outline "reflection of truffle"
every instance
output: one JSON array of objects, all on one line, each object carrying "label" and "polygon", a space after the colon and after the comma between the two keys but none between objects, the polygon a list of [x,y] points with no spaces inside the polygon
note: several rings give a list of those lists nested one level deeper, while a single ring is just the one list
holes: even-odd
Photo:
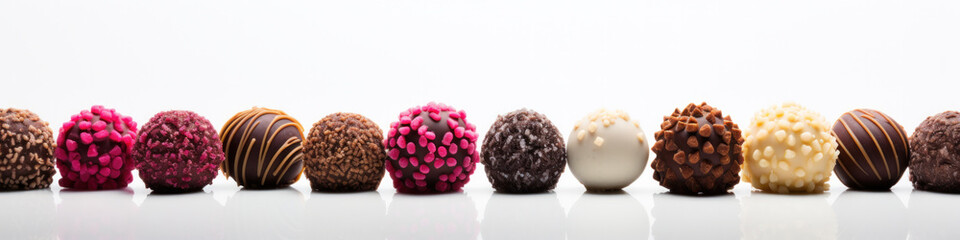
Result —
[{"label": "reflection of truffle", "polygon": [[960,178],[956,177],[960,169],[960,148],[956,145],[960,140],[960,112],[948,111],[927,118],[917,127],[912,136],[910,142],[911,158],[909,163],[910,179],[916,189],[941,192],[960,192]]},{"label": "reflection of truffle", "polygon": [[304,154],[305,174],[310,181],[313,189],[319,191],[347,192],[356,191],[368,191],[375,190],[379,185],[384,173],[384,163],[386,156],[382,143],[383,138],[382,131],[375,123],[362,115],[351,113],[335,113],[327,116],[315,124],[304,143]]},{"label": "reflection of truffle", "polygon": [[784,195],[759,192],[754,192],[740,199],[741,210],[739,214],[741,234],[741,239],[748,240],[765,240],[769,239],[786,240],[829,239],[836,239],[838,231],[837,219],[827,200],[828,194]]},{"label": "reflection of truffle", "polygon": [[833,132],[837,139],[840,151],[834,171],[843,184],[855,189],[881,190],[888,189],[897,183],[906,169],[909,158],[909,146],[906,133],[901,126],[888,116],[878,111],[866,109],[858,109],[844,114],[833,124]]},{"label": "reflection of truffle", "polygon": [[133,149],[132,156],[136,162],[140,178],[144,181],[146,187],[159,192],[182,192],[197,191],[210,184],[217,175],[217,168],[225,159],[221,144],[215,129],[208,120],[190,111],[165,111],[157,114],[142,127],[139,138]]},{"label": "reflection of truffle", "polygon": [[48,123],[42,120],[35,114],[27,110],[13,109],[0,109],[0,190],[19,190],[47,188],[52,181],[52,177],[55,173],[54,166],[54,152],[55,144]]},{"label": "reflection of truffle", "polygon": [[590,191],[617,191],[631,184],[640,176],[647,164],[649,153],[649,149],[645,135],[636,120],[631,120],[628,114],[620,110],[614,111],[600,109],[578,121],[568,138],[567,150],[568,156],[568,161],[572,174]]},{"label": "reflection of truffle", "polygon": [[497,191],[518,193],[547,191],[554,188],[566,165],[567,157],[563,139],[558,129],[543,115],[531,110],[521,109],[498,117],[497,121],[491,126],[484,139],[481,155],[481,161],[484,165],[488,179]]},{"label": "reflection of truffle", "polygon": [[107,109],[102,106],[94,106],[89,110],[84,110],[79,114],[73,115],[69,121],[64,123],[59,134],[55,155],[57,159],[56,163],[62,177],[58,183],[63,187],[92,190],[101,189],[114,189],[126,187],[133,179],[131,172],[135,167],[130,153],[137,137],[137,124],[128,116],[123,116],[112,109]]},{"label": "reflection of truffle", "polygon": [[681,111],[676,108],[671,116],[664,116],[664,122],[660,125],[662,130],[655,133],[656,142],[652,149],[657,156],[651,165],[655,172],[653,176],[660,184],[675,193],[688,194],[717,194],[726,193],[740,181],[739,173],[743,158],[741,154],[741,145],[744,141],[738,125],[733,123],[729,116],[724,117],[719,109],[713,108],[705,103],[697,105],[691,103]]},{"label": "reflection of truffle", "polygon": [[[652,235],[654,239],[741,239],[740,224],[739,216],[741,212],[739,202],[733,194],[710,196],[689,196],[666,193],[653,194],[653,206],[651,212],[653,220],[652,227]],[[678,229],[684,229],[691,226],[697,226],[697,231],[683,231]],[[696,218],[692,216],[695,212]]]},{"label": "reflection of truffle", "polygon": [[220,136],[226,156],[220,167],[226,176],[234,178],[238,185],[248,188],[256,189],[285,187],[297,181],[302,173],[303,163],[303,157],[301,144],[303,137],[303,129],[299,122],[282,111],[256,107],[237,114],[227,121],[220,132]]},{"label": "reflection of truffle", "polygon": [[585,193],[581,195],[570,208],[565,226],[567,238],[571,240],[588,239],[648,239],[650,231],[650,225],[648,215],[643,205],[635,197],[621,191],[602,194]]},{"label": "reflection of truffle", "polygon": [[478,239],[480,224],[477,219],[478,215],[474,201],[463,192],[440,195],[415,196],[407,194],[394,194],[387,211],[387,239]]},{"label": "reflection of truffle", "polygon": [[565,239],[565,232],[564,227],[566,215],[556,193],[525,194],[521,195],[515,194],[493,193],[487,203],[481,225],[481,234],[484,239]]},{"label": "reflection of truffle", "polygon": [[835,165],[838,154],[835,138],[830,133],[825,121],[819,114],[793,103],[786,103],[781,105],[776,105],[758,112],[754,117],[750,129],[746,133],[743,151],[745,158],[742,175],[745,182],[751,182],[754,187],[761,190],[778,193],[815,192],[822,192],[829,189],[827,182]]},{"label": "reflection of truffle", "polygon": [[425,106],[411,108],[401,113],[398,122],[392,123],[387,138],[383,143],[388,153],[388,158],[385,167],[393,180],[395,188],[401,192],[414,193],[459,191],[469,180],[469,176],[474,172],[476,163],[480,161],[479,153],[476,149],[476,142],[478,135],[475,131],[475,126],[467,121],[465,112],[457,110],[449,106],[432,102]]},{"label": "reflection of truffle", "polygon": [[[836,239],[908,239],[908,228],[909,224],[919,220],[908,220],[908,211],[903,203],[892,191],[878,192],[871,192],[846,190],[831,205],[837,217],[839,233]],[[910,239],[935,239],[933,238],[920,238],[914,234],[910,234]],[[911,201],[915,200],[912,195]],[[943,215],[947,216],[957,216],[955,215]],[[956,203],[947,203],[953,205]]]}]

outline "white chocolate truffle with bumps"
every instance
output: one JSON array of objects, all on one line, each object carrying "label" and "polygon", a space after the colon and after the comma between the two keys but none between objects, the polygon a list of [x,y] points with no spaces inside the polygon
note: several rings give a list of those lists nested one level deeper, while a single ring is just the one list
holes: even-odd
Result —
[{"label": "white chocolate truffle with bumps", "polygon": [[570,169],[576,178],[590,191],[614,191],[619,190],[629,185],[639,177],[647,164],[649,153],[649,148],[645,135],[637,122],[631,119],[628,114],[620,110],[614,111],[600,109],[580,120],[575,126],[568,139],[567,150]]},{"label": "white chocolate truffle with bumps", "polygon": [[820,114],[793,103],[785,103],[762,110],[753,117],[751,125],[745,133],[746,140],[743,145],[744,163],[742,175],[743,180],[752,184],[755,188],[765,191],[779,193],[818,193],[829,189],[828,181],[834,168],[838,154],[835,137],[830,133],[831,128]]}]

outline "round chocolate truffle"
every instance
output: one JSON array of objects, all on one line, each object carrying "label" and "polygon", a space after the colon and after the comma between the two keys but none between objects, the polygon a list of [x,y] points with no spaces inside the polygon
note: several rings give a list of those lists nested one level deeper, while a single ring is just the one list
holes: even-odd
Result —
[{"label": "round chocolate truffle", "polygon": [[681,111],[677,109],[669,116],[665,116],[660,130],[655,133],[656,142],[652,148],[656,156],[651,165],[654,171],[653,178],[673,193],[686,194],[703,194],[707,195],[727,193],[731,189],[740,181],[739,172],[743,159],[741,146],[744,140],[737,124],[733,123],[729,116],[723,116],[721,111],[710,106],[705,103],[698,105],[691,103]]},{"label": "round chocolate truffle", "polygon": [[125,188],[132,181],[133,177],[131,172],[135,166],[130,154],[137,137],[137,124],[128,116],[124,116],[111,109],[96,105],[71,117],[70,121],[64,123],[59,133],[55,155],[57,159],[56,163],[61,176],[59,183],[61,187],[89,190]]},{"label": "round chocolate truffle", "polygon": [[960,145],[956,144],[960,141],[960,112],[948,111],[927,118],[916,128],[909,141],[911,156],[909,161],[910,179],[916,189],[929,191],[953,193],[960,193],[960,153]]},{"label": "round chocolate truffle", "polygon": [[52,177],[55,173],[54,154],[55,143],[48,123],[40,119],[39,116],[27,110],[13,109],[0,109],[0,160],[0,190],[22,190],[48,188],[52,181]]},{"label": "round chocolate truffle", "polygon": [[351,113],[334,113],[325,117],[314,125],[304,143],[304,172],[314,191],[343,192],[368,191],[376,190],[384,175],[384,165],[386,154],[382,144],[383,136],[382,131],[377,124],[362,115]]},{"label": "round chocolate truffle", "polygon": [[186,192],[202,190],[204,186],[209,185],[216,176],[218,167],[225,158],[216,130],[207,119],[190,111],[166,111],[157,114],[141,128],[139,138],[133,149],[132,156],[136,163],[140,178],[144,181],[146,187],[158,192]]},{"label": "round chocolate truffle", "polygon": [[467,121],[465,112],[443,104],[437,104],[432,102],[426,105],[411,108],[399,114],[399,122],[393,122],[385,140],[383,144],[388,152],[388,158],[385,165],[386,170],[393,180],[394,186],[399,192],[410,193],[452,192],[458,191],[470,180],[469,176],[474,172],[476,163],[480,161],[479,153],[476,149],[476,142],[478,135],[475,131],[475,126]]},{"label": "round chocolate truffle", "polygon": [[641,175],[648,161],[649,153],[649,147],[644,133],[636,120],[631,120],[628,114],[620,110],[612,111],[601,109],[588,115],[578,122],[568,138],[567,149],[569,164],[572,174],[590,191],[617,191],[631,184]]},{"label": "round chocolate truffle", "polygon": [[257,107],[248,110],[239,112],[227,121],[220,132],[220,137],[226,158],[219,167],[228,178],[233,178],[240,187],[255,189],[264,189],[286,187],[296,182],[302,173],[303,165],[302,143],[303,139],[303,128],[299,122],[282,111]]},{"label": "round chocolate truffle", "polygon": [[531,110],[521,109],[499,116],[487,133],[482,146],[481,159],[488,179],[497,191],[512,193],[524,193],[541,192],[553,189],[558,181],[566,166],[567,158],[564,141],[559,131],[546,116]]},{"label": "round chocolate truffle", "polygon": [[793,103],[785,103],[762,110],[753,117],[751,127],[745,134],[746,139],[743,145],[744,161],[742,178],[747,182],[751,182],[755,188],[765,191],[777,193],[813,193],[822,192],[829,189],[827,182],[835,165],[838,154],[836,141],[824,119],[820,114]]},{"label": "round chocolate truffle", "polygon": [[832,130],[837,139],[840,152],[834,172],[843,184],[853,189],[872,190],[885,190],[890,188],[898,182],[907,167],[910,152],[907,136],[904,128],[888,116],[876,110],[864,109],[858,109],[843,114],[834,124]]}]

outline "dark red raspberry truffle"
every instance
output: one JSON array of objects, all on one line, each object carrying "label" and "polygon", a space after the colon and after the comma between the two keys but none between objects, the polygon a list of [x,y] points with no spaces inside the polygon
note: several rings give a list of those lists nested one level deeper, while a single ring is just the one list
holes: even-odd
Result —
[{"label": "dark red raspberry truffle", "polygon": [[554,188],[567,163],[567,155],[564,140],[559,131],[546,116],[531,110],[521,109],[499,116],[495,123],[491,126],[485,137],[481,151],[482,163],[488,179],[496,190],[500,192],[519,193],[543,192]]},{"label": "dark red raspberry truffle", "polygon": [[47,188],[52,181],[52,177],[55,173],[54,166],[54,153],[55,143],[48,123],[42,120],[35,114],[27,110],[13,109],[0,109],[0,190],[21,190]]},{"label": "dark red raspberry truffle", "polygon": [[64,123],[60,130],[55,153],[57,159],[56,163],[62,178],[58,181],[62,187],[89,190],[124,188],[133,180],[131,172],[135,167],[130,154],[137,135],[137,124],[128,116],[124,116],[118,113],[113,109],[107,109],[98,105],[71,117],[70,121]]},{"label": "dark red raspberry truffle", "polygon": [[437,104],[432,102],[424,106],[420,106],[408,109],[400,114],[398,122],[393,122],[384,143],[389,158],[384,166],[394,182],[394,186],[399,192],[412,193],[451,192],[460,190],[469,180],[469,176],[474,172],[476,163],[480,160],[479,153],[476,149],[476,141],[478,136],[475,132],[475,126],[466,121],[466,113],[443,104]]},{"label": "dark red raspberry truffle", "polygon": [[217,132],[208,120],[190,111],[167,111],[156,114],[150,121],[143,125],[139,138],[133,149],[132,156],[136,163],[140,178],[144,181],[146,187],[158,192],[182,192],[199,191],[205,186],[211,184],[213,179],[217,176],[218,166],[225,158]]}]

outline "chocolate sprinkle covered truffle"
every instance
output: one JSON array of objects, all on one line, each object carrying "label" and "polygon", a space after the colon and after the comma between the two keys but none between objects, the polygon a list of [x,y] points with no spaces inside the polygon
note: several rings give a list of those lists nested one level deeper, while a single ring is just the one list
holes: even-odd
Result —
[{"label": "chocolate sprinkle covered truffle", "polygon": [[588,115],[576,123],[567,140],[568,163],[573,174],[585,187],[589,191],[596,192],[617,191],[633,183],[642,173],[647,164],[649,155],[649,147],[644,133],[636,120],[632,120],[627,113],[620,110],[613,111],[604,109],[600,109]]},{"label": "chocolate sprinkle covered truffle", "polygon": [[651,165],[655,172],[653,178],[672,192],[682,194],[721,194],[726,193],[740,181],[740,165],[743,161],[741,146],[744,140],[737,124],[733,123],[729,116],[723,116],[720,110],[703,103],[696,105],[691,103],[681,111],[677,109],[669,116],[665,116],[660,130],[655,133],[656,142],[652,148],[657,155]]},{"label": "chocolate sprinkle covered truffle", "polygon": [[910,178],[915,188],[919,190],[953,193],[960,193],[960,145],[956,144],[960,141],[960,112],[948,111],[926,118],[915,130],[910,140],[911,159],[909,160]]},{"label": "chocolate sprinkle covered truffle", "polygon": [[55,173],[54,166],[54,152],[55,144],[49,124],[42,120],[35,114],[27,110],[13,109],[0,109],[0,190],[22,190],[48,188],[52,181],[52,177]]},{"label": "chocolate sprinkle covered truffle", "polygon": [[132,172],[135,166],[130,154],[137,137],[137,124],[128,116],[124,116],[113,110],[98,105],[72,116],[70,121],[65,122],[60,130],[55,153],[56,161],[61,177],[59,183],[61,187],[89,190],[125,188],[133,179]]},{"label": "chocolate sprinkle covered truffle", "polygon": [[401,113],[398,122],[393,122],[387,136],[383,143],[388,153],[388,158],[384,167],[393,180],[394,186],[399,192],[408,193],[420,193],[451,192],[458,191],[470,180],[469,176],[474,172],[476,163],[480,161],[479,153],[476,149],[476,142],[478,135],[475,131],[475,126],[467,121],[465,112],[443,104],[437,104],[432,102],[424,106],[413,107]]},{"label": "chocolate sprinkle covered truffle", "polygon": [[886,115],[876,110],[864,109],[858,109],[843,114],[834,124],[832,130],[837,139],[840,152],[834,172],[843,184],[853,189],[870,190],[885,190],[890,188],[898,182],[906,169],[910,154],[907,135],[903,127]]},{"label": "chocolate sprinkle covered truffle", "polygon": [[362,115],[351,113],[334,113],[325,117],[314,125],[304,143],[304,172],[314,191],[343,192],[368,191],[376,190],[384,175],[384,163],[386,159],[386,154],[382,144],[383,136],[382,131],[377,124]]},{"label": "chocolate sprinkle covered truffle", "polygon": [[207,119],[190,111],[165,111],[157,114],[142,127],[139,138],[133,149],[132,156],[136,163],[140,178],[144,181],[146,187],[152,189],[156,192],[184,192],[199,191],[205,186],[210,184],[217,175],[218,166],[224,161],[225,157],[221,144],[215,129]]},{"label": "chocolate sprinkle covered truffle", "polygon": [[228,178],[232,177],[240,187],[255,189],[264,189],[284,187],[288,186],[299,180],[303,167],[303,156],[301,144],[303,140],[303,128],[299,122],[282,111],[264,108],[255,107],[238,113],[226,122],[220,133],[223,149],[227,159],[221,163],[220,168]]},{"label": "chocolate sprinkle covered truffle", "polygon": [[567,157],[564,141],[558,129],[544,115],[531,110],[521,109],[499,116],[487,133],[482,146],[481,159],[488,179],[497,191],[512,193],[522,193],[543,192],[554,188],[566,165]]}]

